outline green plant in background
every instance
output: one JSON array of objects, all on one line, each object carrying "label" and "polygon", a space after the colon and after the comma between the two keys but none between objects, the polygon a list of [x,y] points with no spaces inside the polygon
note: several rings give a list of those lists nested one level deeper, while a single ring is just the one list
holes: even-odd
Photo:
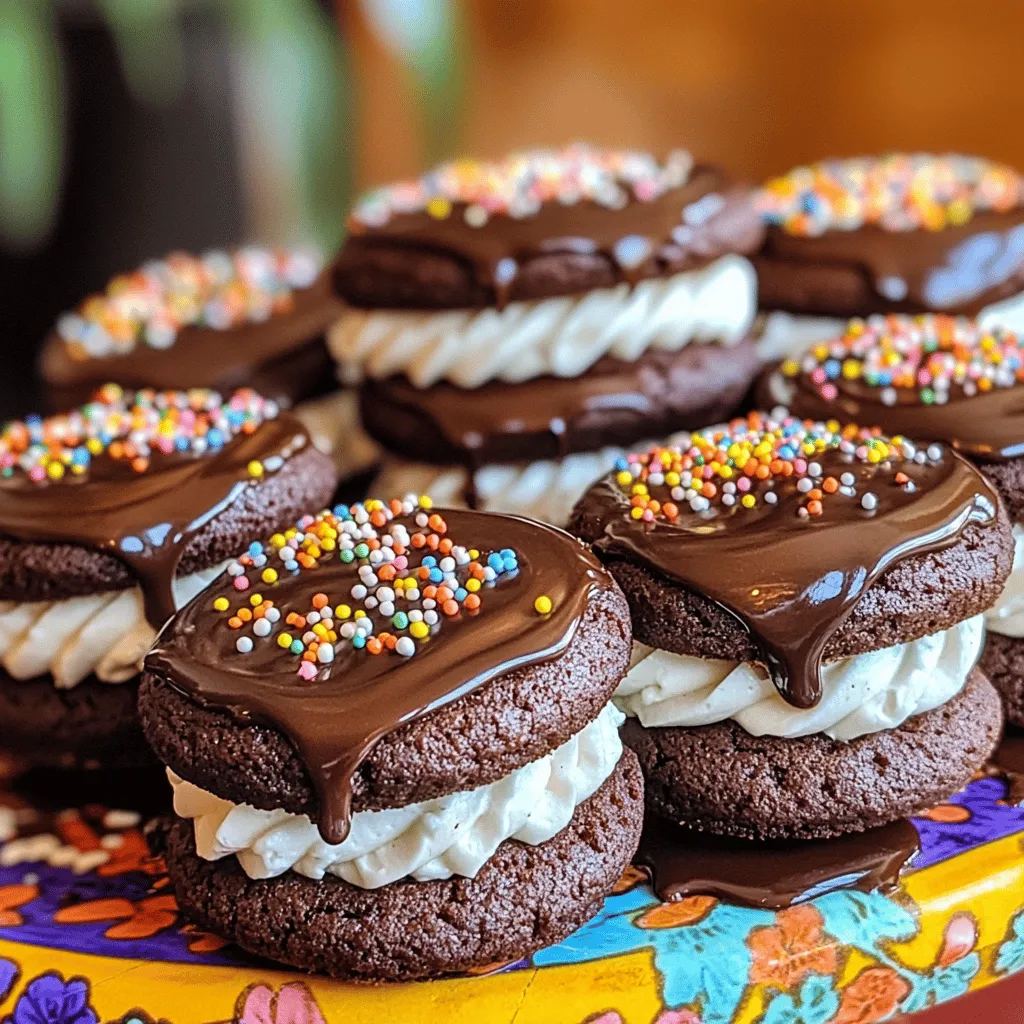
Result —
[{"label": "green plant in background", "polygon": [[[94,0],[116,43],[124,79],[138,101],[154,105],[174,103],[185,84],[181,16],[184,11],[210,12],[226,25],[232,56],[244,90],[252,133],[276,170],[269,183],[280,195],[262,197],[272,210],[288,210],[287,237],[266,240],[312,242],[328,253],[338,244],[352,184],[350,80],[346,50],[333,20],[315,0]],[[51,227],[59,201],[63,144],[63,86],[55,7],[59,0],[1,0],[0,5],[0,234],[9,245],[29,250],[44,241]],[[363,0],[363,11],[371,26],[406,65],[421,106],[427,155],[433,159],[451,152],[456,122],[462,32],[455,0]]]}]

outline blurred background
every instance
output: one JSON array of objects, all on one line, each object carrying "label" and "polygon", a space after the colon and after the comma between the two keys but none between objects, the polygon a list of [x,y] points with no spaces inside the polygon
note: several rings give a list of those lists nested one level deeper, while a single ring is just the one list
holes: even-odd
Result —
[{"label": "blurred background", "polygon": [[116,273],[175,248],[198,250],[242,242],[315,244],[327,255],[340,243],[343,214],[355,191],[374,183],[415,173],[431,162],[462,152],[485,156],[516,147],[580,139],[663,151],[681,144],[754,180],[816,158],[898,148],[976,152],[1024,167],[1024,94],[1017,82],[1024,13],[1022,0],[993,0],[971,5],[953,0],[323,0],[0,0],[0,353],[4,364],[0,416],[32,406],[34,352],[55,317]]}]

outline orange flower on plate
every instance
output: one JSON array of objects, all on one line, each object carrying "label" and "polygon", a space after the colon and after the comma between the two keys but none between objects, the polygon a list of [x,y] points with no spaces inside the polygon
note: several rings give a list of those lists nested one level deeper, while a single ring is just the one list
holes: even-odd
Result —
[{"label": "orange flower on plate", "polygon": [[189,936],[190,940],[187,947],[190,952],[198,954],[218,951],[229,945],[230,941],[212,933],[204,931],[191,924],[186,924],[181,927],[181,932]]},{"label": "orange flower on plate", "polygon": [[770,985],[785,991],[791,990],[811,972],[832,976],[837,970],[836,951],[824,934],[822,916],[816,908],[810,905],[800,905],[780,911],[776,916],[776,925],[753,929],[746,940],[752,955],[751,982]]},{"label": "orange flower on plate", "polygon": [[87,901],[60,909],[54,915],[54,920],[59,923],[85,923],[115,921],[104,933],[105,937],[113,939],[136,939],[147,938],[173,926],[178,921],[178,909],[174,896],[167,894],[150,896],[135,902],[124,898],[112,898]]},{"label": "orange flower on plate", "polygon": [[24,918],[18,909],[39,896],[39,889],[37,885],[19,884],[11,884],[0,888],[0,927],[11,927],[20,925],[24,923]]},{"label": "orange flower on plate", "polygon": [[842,991],[839,1011],[829,1024],[869,1024],[888,1019],[898,1008],[911,989],[909,985],[894,969],[888,967],[866,968]]},{"label": "orange flower on plate", "polygon": [[629,891],[637,885],[646,882],[649,876],[647,872],[632,865],[626,867],[620,878],[615,884],[612,890],[612,894],[620,894]]},{"label": "orange flower on plate", "polygon": [[98,867],[97,874],[103,877],[110,877],[133,871],[140,871],[151,876],[164,874],[166,870],[162,857],[152,857],[142,832],[135,828],[122,833],[122,842],[110,852],[110,859]]},{"label": "orange flower on plate", "polygon": [[972,814],[968,808],[955,804],[943,803],[920,813],[916,816],[940,823],[960,823],[970,820]]},{"label": "orange flower on plate", "polygon": [[706,896],[690,896],[679,900],[662,903],[641,915],[635,923],[639,927],[649,929],[665,929],[696,924],[705,918],[718,904],[717,898]]}]

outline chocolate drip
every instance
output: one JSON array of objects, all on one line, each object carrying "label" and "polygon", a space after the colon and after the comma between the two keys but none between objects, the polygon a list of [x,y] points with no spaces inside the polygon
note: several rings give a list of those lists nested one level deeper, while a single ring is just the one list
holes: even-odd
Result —
[{"label": "chocolate drip", "polygon": [[289,458],[308,444],[306,429],[288,414],[262,424],[251,435],[241,435],[217,452],[164,454],[154,450],[147,471],[138,474],[123,460],[115,460],[105,452],[93,459],[87,472],[80,477],[69,475],[57,483],[35,484],[22,477],[0,481],[0,534],[27,542],[76,544],[118,558],[134,574],[142,589],[147,620],[157,630],[176,612],[172,587],[179,561],[192,538],[240,497],[255,481],[249,469],[250,462]]},{"label": "chocolate drip", "polygon": [[920,851],[920,835],[909,820],[835,839],[808,841],[753,841],[714,836],[648,816],[635,862],[649,872],[657,896],[667,903],[695,895],[714,896],[731,903],[758,908],[783,909],[841,889],[889,893],[897,888],[901,872]]},{"label": "chocolate drip", "polygon": [[805,373],[791,379],[776,371],[767,376],[759,386],[759,400],[763,406],[786,405],[796,416],[818,419],[834,418],[867,426],[877,426],[891,434],[899,433],[921,439],[944,441],[966,455],[987,462],[1005,461],[1024,454],[1024,386],[999,387],[967,397],[958,384],[951,387],[949,400],[941,404],[924,404],[917,390],[895,388],[896,400],[891,406],[881,402],[880,388],[867,386],[862,379],[852,380],[840,377],[831,382],[838,390],[837,398],[829,402],[822,398],[816,385]]},{"label": "chocolate drip", "polygon": [[865,290],[876,299],[869,309],[861,309],[861,313],[894,311],[975,313],[986,305],[1019,291],[1024,283],[1024,207],[1006,213],[980,212],[966,224],[937,231],[918,230],[907,232],[889,231],[870,224],[851,231],[831,230],[818,237],[792,236],[779,227],[770,229],[762,257],[790,266],[798,274],[801,265],[846,266],[863,274]]},{"label": "chocolate drip", "polygon": [[[439,219],[424,212],[394,214],[383,226],[354,226],[338,264],[343,274],[359,265],[360,254],[372,249],[386,248],[449,254],[468,264],[475,284],[499,310],[514,298],[528,298],[517,289],[530,265],[552,264],[554,260],[602,258],[614,275],[603,286],[623,281],[633,285],[644,279],[700,267],[729,252],[749,251],[759,245],[764,233],[746,192],[733,186],[716,167],[697,166],[686,184],[645,202],[632,197],[619,209],[586,200],[565,204],[548,201],[534,214],[517,218],[503,213],[493,214],[483,227],[471,227],[465,219],[466,203],[453,203],[450,214]],[[545,294],[565,294],[566,288],[545,288]]]},{"label": "chocolate drip", "polygon": [[[236,597],[230,581],[224,579],[187,607],[164,630],[146,661],[146,668],[203,703],[227,709],[240,718],[272,724],[290,738],[309,772],[319,803],[318,827],[326,843],[341,843],[349,830],[354,776],[377,741],[399,727],[476,690],[493,678],[526,666],[558,658],[568,647],[594,591],[615,585],[587,549],[562,531],[521,518],[443,509],[449,535],[455,542],[473,545],[485,554],[511,546],[519,556],[518,572],[482,589],[483,603],[478,613],[462,612],[443,621],[438,631],[408,658],[392,653],[374,656],[341,640],[332,664],[321,665],[315,678],[307,683],[296,674],[296,659],[268,640],[243,657],[235,652],[236,634],[222,622],[211,620],[210,605],[217,596]],[[327,593],[332,605],[345,600],[359,579],[357,566],[332,555],[321,558],[317,568],[286,577],[260,590],[284,612],[310,608],[314,594]],[[532,602],[542,593],[551,598],[553,609],[548,615],[538,615]],[[411,516],[394,519],[417,531]],[[377,627],[385,628],[376,611],[371,612]]]},{"label": "chocolate drip", "polygon": [[[675,522],[646,523],[630,517],[630,500],[610,474],[594,485],[577,506],[576,517],[598,553],[636,560],[711,598],[736,617],[753,638],[781,696],[795,708],[814,707],[821,698],[820,660],[830,637],[848,617],[858,600],[887,569],[904,559],[948,547],[968,523],[994,521],[998,496],[963,458],[948,452],[940,463],[899,463],[914,489],[894,484],[891,464],[863,464],[833,448],[813,457],[825,476],[855,475],[858,495],[871,489],[878,506],[869,512],[854,499],[830,507],[827,514],[817,519],[801,518],[797,513],[804,496],[790,477],[776,485],[777,504],[760,503],[755,509],[721,508],[713,518],[687,511]],[[670,501],[668,487],[651,487],[652,497]]]},{"label": "chocolate drip", "polygon": [[[124,354],[82,359],[73,358],[64,340],[55,331],[46,338],[39,366],[45,381],[65,397],[78,396],[66,405],[80,404],[96,386],[111,380],[128,387],[158,387],[164,389],[212,387],[226,392],[240,386],[257,387],[270,398],[296,400],[310,391],[309,378],[319,377],[330,384],[333,378],[322,335],[341,315],[342,305],[331,290],[329,272],[324,272],[309,288],[295,291],[293,309],[265,320],[222,330],[202,327],[183,327],[171,347],[159,349],[140,342]],[[265,364],[274,369],[256,382],[254,371]],[[306,344],[314,344],[313,350],[295,355]]]}]

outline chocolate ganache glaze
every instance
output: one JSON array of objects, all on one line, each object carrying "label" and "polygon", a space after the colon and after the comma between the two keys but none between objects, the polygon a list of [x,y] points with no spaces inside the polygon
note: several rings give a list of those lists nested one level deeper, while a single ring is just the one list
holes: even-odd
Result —
[{"label": "chocolate ganache glaze", "polygon": [[756,908],[783,909],[841,889],[890,892],[897,888],[901,872],[920,851],[920,836],[912,822],[906,819],[868,831],[825,840],[759,841],[737,839],[698,832],[648,815],[635,863],[648,871],[658,897],[667,903],[696,895],[705,895]]},{"label": "chocolate ganache glaze", "polygon": [[1002,328],[982,329],[975,322],[951,317],[889,315],[851,323],[842,337],[815,347],[799,359],[788,360],[760,382],[758,399],[764,406],[783,405],[799,416],[872,424],[890,432],[947,442],[963,454],[983,462],[1004,461],[1024,454],[1024,345],[1016,334]]},{"label": "chocolate ganache glaze", "polygon": [[66,407],[85,401],[96,386],[112,379],[125,386],[179,389],[210,387],[225,391],[247,385],[274,399],[295,402],[334,389],[335,378],[324,340],[325,330],[341,316],[342,305],[333,293],[328,271],[316,272],[320,262],[295,254],[245,248],[232,254],[214,253],[198,258],[176,253],[111,282],[104,294],[87,299],[75,312],[63,315],[44,343],[39,364],[43,378]]},{"label": "chocolate ganache glaze", "polygon": [[[169,622],[146,661],[146,669],[203,704],[226,708],[238,717],[272,724],[291,740],[308,771],[318,798],[320,834],[330,844],[344,841],[351,819],[351,778],[378,740],[398,727],[462,697],[497,676],[563,655],[594,592],[615,584],[585,546],[562,531],[518,517],[449,510],[431,513],[408,502],[361,504],[321,515],[285,546],[270,544],[270,558],[276,581],[268,585],[260,567],[251,563],[237,567],[285,619],[279,623],[297,637],[315,608],[315,624],[326,628],[290,645],[277,630],[250,643],[228,609],[211,619],[212,602],[220,598],[237,603],[237,585],[230,577],[216,584]],[[371,561],[371,553],[400,552],[391,562]],[[412,591],[402,587],[407,578],[418,584]],[[365,614],[355,618],[347,601]]]},{"label": "chocolate ganache glaze", "polygon": [[691,446],[656,450],[623,463],[622,467],[597,482],[576,505],[572,528],[604,558],[636,561],[715,601],[738,619],[754,640],[781,697],[800,709],[814,706],[821,697],[820,664],[826,642],[877,578],[902,559],[948,547],[967,524],[994,522],[998,498],[974,467],[940,444],[919,451],[909,442],[894,443],[874,432],[850,427],[840,433],[820,424],[753,415],[692,435]]},{"label": "chocolate ganache glaze", "polygon": [[239,391],[226,403],[213,391],[129,393],[108,385],[93,403],[67,415],[7,424],[0,439],[0,535],[25,542],[70,543],[113,556],[126,565],[141,586],[147,620],[157,630],[175,613],[172,585],[180,559],[191,539],[260,480],[277,473],[287,460],[310,443],[302,424],[253,392]]},{"label": "chocolate ganache glaze", "polygon": [[974,157],[895,154],[887,157],[829,161],[796,170],[767,184],[759,201],[770,227],[759,261],[766,271],[762,302],[767,306],[828,315],[863,315],[886,311],[975,313],[985,306],[1024,289],[1024,192],[1019,174],[1011,168]]},{"label": "chocolate ganache glaze", "polygon": [[[514,154],[499,163],[461,161],[436,168],[418,181],[372,191],[356,207],[349,220],[350,233],[336,266],[338,292],[356,305],[503,306],[512,300],[538,298],[667,275],[703,266],[726,253],[756,249],[764,232],[747,190],[734,186],[718,168],[693,164],[689,154],[677,150],[662,164],[647,154],[599,150],[574,145],[562,151],[538,151]],[[379,294],[366,278],[369,267],[384,278],[394,271],[408,285],[418,272],[389,260],[379,266],[375,259],[381,254],[450,256],[469,269],[467,286],[449,296],[437,288],[432,299],[426,278],[415,282],[414,294]]]}]

